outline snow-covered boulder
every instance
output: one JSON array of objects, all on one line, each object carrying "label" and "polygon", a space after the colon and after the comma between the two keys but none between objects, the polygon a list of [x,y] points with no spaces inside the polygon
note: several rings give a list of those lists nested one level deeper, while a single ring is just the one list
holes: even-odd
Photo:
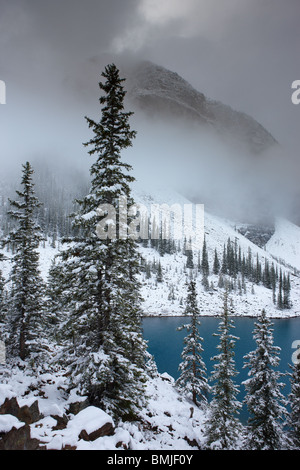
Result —
[{"label": "snow-covered boulder", "polygon": [[0,434],[4,433],[8,433],[13,428],[18,429],[23,426],[24,426],[24,423],[18,420],[15,416],[8,414],[2,414],[4,415],[0,415]]},{"label": "snow-covered boulder", "polygon": [[69,421],[67,428],[70,430],[75,431],[78,437],[86,441],[94,441],[100,437],[113,435],[114,431],[114,424],[113,420],[109,415],[99,408],[92,406],[90,406],[79,412],[76,416]]}]

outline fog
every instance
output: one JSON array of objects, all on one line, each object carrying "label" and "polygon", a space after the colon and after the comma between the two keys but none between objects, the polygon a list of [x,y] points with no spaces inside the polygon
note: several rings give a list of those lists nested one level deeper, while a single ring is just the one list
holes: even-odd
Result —
[{"label": "fog", "polygon": [[150,187],[168,187],[184,195],[195,203],[205,204],[207,210],[219,215],[226,216],[242,222],[254,223],[261,222],[266,218],[266,223],[271,221],[272,216],[293,217],[292,207],[295,201],[298,185],[297,177],[286,163],[286,154],[279,145],[255,157],[244,149],[240,151],[234,143],[225,145],[223,140],[216,137],[215,133],[189,127],[177,122],[166,124],[162,120],[140,120],[136,127],[141,129],[132,147],[123,155],[133,166],[135,175],[141,186]]},{"label": "fog", "polygon": [[225,3],[215,0],[163,0],[87,0],[41,1],[35,0],[1,0],[0,31],[0,79],[6,81],[7,103],[0,106],[0,120],[1,140],[0,153],[1,179],[19,179],[21,163],[27,160],[40,165],[44,163],[66,179],[76,172],[86,178],[92,161],[82,144],[92,136],[83,116],[99,119],[100,115],[98,82],[105,65],[113,61],[121,66],[129,61],[150,60],[175,71],[208,97],[218,100],[250,115],[259,122],[273,135],[280,145],[259,159],[255,159],[231,146],[226,147],[211,134],[192,129],[184,124],[149,121],[136,112],[131,126],[139,132],[133,146],[123,156],[133,164],[135,176],[140,180],[170,186],[216,211],[230,207],[241,215],[249,210],[249,205],[261,206],[262,199],[277,210],[287,212],[298,186],[299,162],[299,108],[291,103],[291,83],[298,78],[299,4],[298,0],[265,0],[229,0]]}]

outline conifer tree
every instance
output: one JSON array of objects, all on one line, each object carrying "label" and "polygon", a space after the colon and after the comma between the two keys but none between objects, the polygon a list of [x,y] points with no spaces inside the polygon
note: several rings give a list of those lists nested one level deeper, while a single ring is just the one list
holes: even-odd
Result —
[{"label": "conifer tree", "polygon": [[[79,387],[80,391],[87,394],[92,405],[101,406],[115,415],[123,417],[134,414],[144,395],[144,360],[146,346],[142,336],[141,321],[141,299],[136,276],[140,269],[136,240],[127,236],[128,221],[124,221],[120,214],[122,206],[127,216],[127,208],[133,204],[130,185],[135,180],[130,174],[131,166],[120,159],[122,151],[131,146],[136,133],[130,129],[129,118],[133,113],[124,111],[125,91],[117,67],[112,64],[107,66],[102,74],[104,81],[99,83],[102,94],[100,101],[102,108],[101,118],[99,122],[86,118],[95,136],[84,145],[91,147],[89,154],[97,159],[90,168],[91,180],[91,188],[89,194],[81,200],[77,201],[79,208],[74,221],[74,228],[78,234],[71,240],[72,244],[62,255],[65,264],[66,294],[70,314],[65,330],[71,341],[67,348],[67,354],[71,358],[70,365],[72,385]],[[99,227],[105,226],[104,235],[99,236]],[[115,219],[109,214],[110,209],[116,215]]]},{"label": "conifer tree", "polygon": [[246,261],[246,276],[251,280],[253,280],[253,269],[252,256],[252,252],[250,246],[248,249],[248,253]]},{"label": "conifer tree", "polygon": [[258,254],[257,253],[256,260],[256,266],[254,276],[256,284],[259,284],[261,282],[262,276],[262,272],[261,263],[260,263]]},{"label": "conifer tree", "polygon": [[283,281],[282,270],[280,269],[278,288],[277,305],[279,309],[283,309],[284,308],[283,297]]},{"label": "conifer tree", "polygon": [[213,398],[210,404],[210,410],[207,421],[205,423],[205,432],[206,444],[208,448],[216,450],[231,450],[239,448],[242,432],[242,428],[238,417],[241,406],[241,404],[237,399],[239,388],[234,382],[234,378],[237,374],[234,358],[234,352],[235,342],[237,338],[229,332],[234,326],[232,321],[229,317],[228,300],[228,294],[225,290],[223,313],[219,326],[219,335],[220,341],[218,346],[219,354],[212,358],[215,362],[212,378],[214,384],[212,388]]},{"label": "conifer tree", "polygon": [[162,270],[161,264],[159,260],[157,271],[157,274],[156,279],[158,283],[161,283],[163,281]]},{"label": "conifer tree", "polygon": [[263,309],[255,325],[253,335],[257,348],[245,356],[245,367],[249,368],[249,378],[244,383],[247,392],[245,400],[249,414],[247,430],[246,448],[252,450],[278,450],[284,448],[283,418],[285,414],[284,399],[281,390],[283,384],[278,382],[281,374],[277,369],[280,360],[279,357],[280,348],[273,345],[273,335],[272,322],[266,317],[266,313]]},{"label": "conifer tree", "polygon": [[[0,268],[0,318],[1,316],[1,307],[3,307],[3,305],[5,294],[5,280],[2,273],[2,271]],[[1,257],[0,260],[1,262]]]},{"label": "conifer tree", "polygon": [[186,266],[189,269],[193,269],[194,267],[193,257],[193,253],[191,249],[190,250],[186,250],[187,259]]},{"label": "conifer tree", "polygon": [[273,303],[276,304],[276,285],[277,281],[276,276],[276,272],[274,267],[274,263],[272,263],[270,273],[271,280],[272,294]]},{"label": "conifer tree", "polygon": [[226,248],[224,244],[223,250],[222,261],[221,272],[223,275],[227,274],[228,271],[227,260]]},{"label": "conifer tree", "polygon": [[237,260],[238,271],[241,272],[242,268],[242,253],[241,248],[239,245],[238,252],[238,262]]},{"label": "conifer tree", "polygon": [[263,282],[264,286],[270,289],[271,287],[272,289],[271,277],[271,273],[270,271],[269,264],[268,260],[265,260],[265,264],[263,276]]},{"label": "conifer tree", "polygon": [[214,257],[213,272],[215,275],[219,274],[220,268],[220,263],[218,257],[217,251],[215,248]]},{"label": "conifer tree", "polygon": [[234,263],[234,250],[232,246],[231,240],[232,239],[228,238],[227,243],[227,248],[226,252],[227,256],[227,262],[228,274],[233,277],[235,268]]},{"label": "conifer tree", "polygon": [[198,251],[197,262],[197,272],[201,272],[201,257],[200,250]]},{"label": "conifer tree", "polygon": [[8,350],[10,355],[18,355],[22,360],[29,359],[36,360],[41,359],[41,353],[43,349],[44,330],[43,326],[44,318],[44,286],[39,269],[39,255],[37,249],[42,238],[39,227],[36,222],[36,212],[40,204],[35,194],[32,176],[34,172],[29,162],[23,164],[22,190],[17,190],[18,200],[10,202],[12,209],[8,212],[15,222],[16,227],[11,231],[4,244],[13,243],[15,247],[15,253],[12,259],[12,268],[10,276],[11,285],[9,311],[9,330]]},{"label": "conifer tree", "polygon": [[208,279],[209,273],[209,266],[208,255],[207,251],[206,238],[204,237],[202,253],[201,267],[202,277],[202,284],[207,292],[208,289],[209,291],[209,283]]},{"label": "conifer tree", "polygon": [[203,276],[206,277],[209,275],[209,266],[208,255],[207,251],[206,238],[204,237],[202,252],[201,269]]},{"label": "conifer tree", "polygon": [[292,371],[290,377],[291,391],[289,395],[288,400],[290,407],[290,411],[288,415],[287,421],[288,435],[290,443],[290,448],[296,450],[300,450],[300,351],[299,347],[295,353],[295,360],[292,366],[291,365]]},{"label": "conifer tree", "polygon": [[291,307],[290,300],[290,292],[291,288],[290,281],[290,275],[288,274],[283,276],[282,286],[283,294],[282,304],[283,308],[288,309]]},{"label": "conifer tree", "polygon": [[[4,336],[4,329],[6,318],[6,314],[7,294],[5,288],[5,280],[3,276],[1,269],[0,271],[0,338],[1,340]],[[0,260],[1,262],[1,257]]]},{"label": "conifer tree", "polygon": [[161,223],[160,228],[159,234],[158,247],[158,252],[161,257],[163,257],[166,252],[166,240],[163,236],[163,227]]},{"label": "conifer tree", "polygon": [[199,328],[201,324],[199,317],[200,311],[197,302],[196,282],[192,280],[188,286],[188,293],[186,301],[186,305],[185,314],[191,315],[191,322],[178,328],[178,331],[185,330],[187,331],[187,335],[184,339],[184,346],[182,354],[182,361],[179,366],[180,375],[176,382],[176,385],[181,392],[187,396],[190,396],[195,405],[204,406],[207,404],[207,400],[210,389],[206,375],[206,367],[202,358],[203,349],[202,346],[203,339],[199,333]]}]

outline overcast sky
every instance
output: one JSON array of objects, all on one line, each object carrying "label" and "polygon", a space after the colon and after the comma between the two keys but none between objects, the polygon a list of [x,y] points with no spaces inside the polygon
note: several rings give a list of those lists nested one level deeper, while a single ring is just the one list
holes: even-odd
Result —
[{"label": "overcast sky", "polygon": [[69,156],[74,152],[83,152],[81,145],[88,135],[83,117],[90,114],[98,104],[98,83],[103,66],[112,60],[118,63],[118,57],[135,57],[150,60],[175,71],[208,97],[219,100],[251,115],[267,128],[281,144],[297,150],[299,139],[300,107],[291,103],[291,82],[300,78],[299,59],[300,37],[300,0],[66,0],[0,0],[0,79],[7,83],[7,105],[0,105],[1,142],[0,157],[1,164],[16,158],[21,160],[42,155],[49,159],[55,152]]}]

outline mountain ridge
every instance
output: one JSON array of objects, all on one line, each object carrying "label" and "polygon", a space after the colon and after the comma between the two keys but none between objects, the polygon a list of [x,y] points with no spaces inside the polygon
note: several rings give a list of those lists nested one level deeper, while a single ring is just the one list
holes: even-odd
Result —
[{"label": "mountain ridge", "polygon": [[251,116],[243,112],[235,110],[230,106],[219,101],[208,98],[201,92],[197,90],[187,81],[178,74],[164,67],[148,61],[142,61],[126,70],[128,75],[127,82],[129,100],[141,111],[146,115],[154,117],[164,117],[175,118],[183,121],[187,120],[197,125],[205,126],[209,130],[213,130],[225,140],[242,144],[252,153],[259,154],[277,144],[277,140],[272,136],[270,132],[266,129]]}]

